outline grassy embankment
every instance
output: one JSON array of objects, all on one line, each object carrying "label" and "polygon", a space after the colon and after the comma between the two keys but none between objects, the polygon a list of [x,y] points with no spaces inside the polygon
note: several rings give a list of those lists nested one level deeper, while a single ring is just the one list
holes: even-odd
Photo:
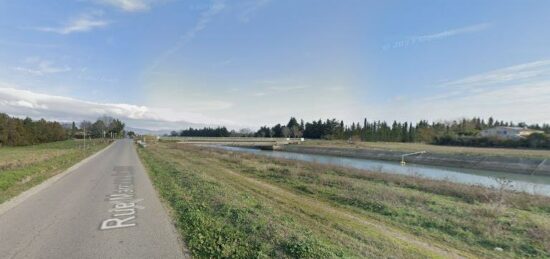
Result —
[{"label": "grassy embankment", "polygon": [[307,140],[301,145],[320,147],[345,148],[360,148],[371,149],[388,150],[408,152],[426,151],[430,153],[453,154],[472,155],[497,156],[531,158],[550,158],[550,150],[523,149],[503,148],[491,148],[469,147],[445,146],[434,145],[418,143],[381,142],[362,142],[348,143],[347,141],[339,140]]},{"label": "grassy embankment", "polygon": [[176,149],[174,144],[162,143],[138,151],[142,158],[160,195],[170,206],[178,228],[192,253],[199,257],[306,257],[315,258],[338,257],[382,257],[415,258],[485,257],[490,258],[523,257],[550,257],[550,198],[507,192],[440,181],[312,164],[304,162],[283,160],[205,148],[191,147]]},{"label": "grassy embankment", "polygon": [[83,150],[81,141],[69,140],[64,141],[21,147],[4,147],[0,148],[0,204],[7,200],[61,172],[85,158],[105,147],[108,143],[101,141],[87,141],[87,148]]}]

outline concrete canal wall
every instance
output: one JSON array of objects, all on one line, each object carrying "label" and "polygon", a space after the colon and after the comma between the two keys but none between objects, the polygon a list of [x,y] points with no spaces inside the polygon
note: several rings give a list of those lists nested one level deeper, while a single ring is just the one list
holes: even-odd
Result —
[{"label": "concrete canal wall", "polygon": [[[550,176],[550,159],[524,158],[497,156],[488,156],[457,154],[445,154],[428,153],[418,155],[405,157],[407,163],[423,164],[428,165],[475,169],[485,170],[500,171],[515,173],[535,175],[545,175]],[[282,148],[283,151],[301,153],[325,155],[390,161],[401,161],[401,157],[405,152],[372,149],[350,148],[340,148],[312,147],[296,145],[287,145]]]}]

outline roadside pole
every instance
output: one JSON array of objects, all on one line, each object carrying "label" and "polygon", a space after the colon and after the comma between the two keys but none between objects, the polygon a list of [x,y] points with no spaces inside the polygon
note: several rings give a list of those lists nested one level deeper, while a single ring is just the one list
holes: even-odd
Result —
[{"label": "roadside pole", "polygon": [[84,141],[83,145],[83,149],[86,149],[86,129],[84,126],[83,131],[84,131],[83,135],[84,133],[83,137]]}]

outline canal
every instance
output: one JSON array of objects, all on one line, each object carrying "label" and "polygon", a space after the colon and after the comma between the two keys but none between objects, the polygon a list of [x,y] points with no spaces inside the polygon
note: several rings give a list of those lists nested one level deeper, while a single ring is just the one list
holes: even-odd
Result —
[{"label": "canal", "polygon": [[412,164],[408,164],[404,166],[397,162],[374,160],[310,154],[297,153],[280,151],[269,151],[257,149],[227,146],[213,145],[208,146],[231,151],[249,153],[270,157],[312,162],[322,164],[333,165],[351,168],[380,172],[422,177],[439,180],[446,180],[459,183],[474,185],[479,185],[489,187],[498,187],[498,178],[505,178],[511,181],[510,189],[529,193],[550,196],[550,176],[529,175],[504,172],[447,167]]}]

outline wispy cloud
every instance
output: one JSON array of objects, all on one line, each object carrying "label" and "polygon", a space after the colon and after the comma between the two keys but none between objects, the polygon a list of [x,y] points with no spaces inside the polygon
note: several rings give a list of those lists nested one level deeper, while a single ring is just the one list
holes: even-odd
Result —
[{"label": "wispy cloud", "polygon": [[465,77],[461,79],[446,82],[432,89],[437,93],[421,98],[407,98],[399,100],[393,100],[400,105],[391,104],[382,114],[386,117],[402,116],[400,119],[445,119],[478,116],[487,117],[491,116],[506,120],[513,120],[517,122],[524,121],[531,123],[550,123],[550,116],[548,112],[550,108],[550,60],[542,60],[534,62],[520,64]]},{"label": "wispy cloud", "polygon": [[151,5],[156,1],[150,0],[97,0],[97,2],[115,7],[127,12],[137,12],[149,10]]},{"label": "wispy cloud", "polygon": [[34,29],[45,32],[51,32],[65,35],[77,32],[84,32],[92,30],[98,28],[105,27],[110,24],[110,21],[105,20],[101,19],[102,13],[100,12],[96,12],[92,13],[84,13],[73,19],[64,25],[59,27],[39,27]]},{"label": "wispy cloud", "polygon": [[425,43],[433,41],[440,40],[459,35],[478,32],[486,30],[491,27],[491,23],[482,23],[464,27],[451,29],[431,34],[423,35],[419,35],[410,37],[404,40],[397,41],[393,43],[389,44],[383,46],[383,49],[388,50],[386,49],[405,48],[417,44]]},{"label": "wispy cloud", "polygon": [[71,68],[67,66],[57,66],[51,61],[38,58],[28,58],[24,61],[25,66],[19,66],[13,67],[14,70],[23,72],[31,74],[37,76],[41,76],[45,75],[71,71]]},{"label": "wispy cloud", "polygon": [[213,0],[208,9],[207,9],[200,14],[198,19],[194,26],[191,28],[177,40],[173,47],[164,52],[160,57],[156,59],[152,66],[153,69],[157,67],[163,61],[168,57],[172,55],[178,51],[186,44],[193,40],[200,31],[204,30],[213,18],[220,13],[226,8],[225,0]]},{"label": "wispy cloud", "polygon": [[194,27],[189,30],[182,36],[180,40],[180,44],[184,44],[191,40],[195,37],[197,33],[205,29],[210,22],[212,18],[219,14],[223,10],[224,10],[226,6],[224,0],[217,0],[212,2],[212,3],[208,9],[200,14],[199,18]]},{"label": "wispy cloud", "polygon": [[457,80],[445,82],[442,86],[447,87],[474,88],[472,87],[494,86],[509,83],[518,83],[533,80],[539,80],[545,77],[550,79],[550,60],[541,60],[539,61],[531,62],[508,67],[503,68],[475,75],[470,76]]},{"label": "wispy cloud", "polygon": [[267,88],[270,90],[280,92],[287,92],[292,91],[306,89],[311,87],[308,85],[292,85],[290,86],[272,86]]},{"label": "wispy cloud", "polygon": [[213,68],[220,68],[225,67],[230,65],[235,61],[231,58],[229,59],[222,60],[217,62],[212,65]]},{"label": "wispy cloud", "polygon": [[287,83],[283,84],[276,81],[268,80],[263,80],[258,83],[263,84],[269,86],[261,86],[258,92],[252,93],[253,96],[260,97],[286,93],[298,93],[302,92],[303,93],[305,89],[311,88],[311,85],[295,84],[289,84]]},{"label": "wispy cloud", "polygon": [[242,11],[238,16],[240,21],[246,23],[250,21],[252,17],[257,11],[265,6],[271,2],[271,0],[253,0],[245,3],[245,4]]}]

